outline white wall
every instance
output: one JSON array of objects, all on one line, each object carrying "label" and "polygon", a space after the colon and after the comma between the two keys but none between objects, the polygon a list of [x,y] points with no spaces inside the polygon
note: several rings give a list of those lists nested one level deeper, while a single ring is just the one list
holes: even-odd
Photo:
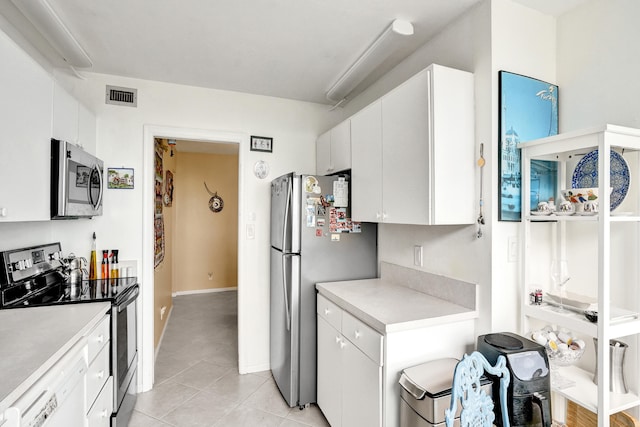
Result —
[{"label": "white wall", "polygon": [[[556,19],[507,0],[493,0],[492,19],[492,69],[493,91],[492,109],[494,113],[492,121],[493,130],[491,140],[494,164],[491,170],[491,192],[494,196],[491,204],[493,233],[492,238],[492,306],[490,323],[493,329],[520,332],[519,305],[521,301],[519,263],[515,262],[508,262],[508,240],[511,235],[519,239],[520,222],[510,222],[498,221],[498,199],[499,173],[497,161],[499,136],[498,119],[498,105],[499,95],[498,74],[501,69],[553,83],[556,82]],[[562,89],[560,89],[560,103],[562,103]]]}]

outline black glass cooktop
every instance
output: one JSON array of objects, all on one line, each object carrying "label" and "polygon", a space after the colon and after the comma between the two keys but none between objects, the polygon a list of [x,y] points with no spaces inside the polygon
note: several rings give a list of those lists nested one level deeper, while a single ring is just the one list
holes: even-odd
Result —
[{"label": "black glass cooktop", "polygon": [[57,280],[53,278],[46,279],[29,283],[22,283],[2,291],[2,308],[13,308],[75,303],[107,301],[117,304],[125,299],[138,288],[136,277],[130,277],[115,279],[86,280],[73,285],[66,281]]}]

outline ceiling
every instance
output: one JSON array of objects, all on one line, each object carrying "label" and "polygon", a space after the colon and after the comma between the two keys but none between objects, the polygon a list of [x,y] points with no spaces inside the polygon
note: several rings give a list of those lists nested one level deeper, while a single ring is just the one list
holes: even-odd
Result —
[{"label": "ceiling", "polygon": [[[293,99],[319,103],[330,104],[325,95],[328,89],[394,19],[408,20],[414,25],[414,34],[359,87],[354,90],[353,96],[409,55],[480,0],[180,0],[120,0],[98,1],[74,0],[40,0],[48,3],[92,60],[92,67],[76,71],[86,71]],[[64,65],[59,57],[54,56],[44,39],[9,1],[3,1],[0,11],[35,45],[57,65]],[[566,11],[558,6],[570,7],[585,0],[513,0],[556,16]],[[33,0],[11,0],[15,3]]]}]

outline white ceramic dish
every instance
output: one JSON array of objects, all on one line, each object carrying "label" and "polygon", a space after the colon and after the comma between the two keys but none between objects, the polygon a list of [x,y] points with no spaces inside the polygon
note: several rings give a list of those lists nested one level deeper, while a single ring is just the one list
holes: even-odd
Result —
[{"label": "white ceramic dish", "polygon": [[550,298],[554,302],[558,304],[562,303],[562,305],[575,308],[581,310],[597,310],[597,299],[587,296],[566,291],[563,297],[561,300],[560,296],[552,293],[547,293],[546,296]]}]

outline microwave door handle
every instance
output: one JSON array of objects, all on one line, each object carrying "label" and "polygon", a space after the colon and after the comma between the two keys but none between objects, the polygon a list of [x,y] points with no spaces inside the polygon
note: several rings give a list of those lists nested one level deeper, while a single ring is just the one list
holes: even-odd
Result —
[{"label": "microwave door handle", "polygon": [[[99,169],[97,165],[93,165],[92,172],[89,181],[88,190],[89,200],[94,209],[97,209],[100,205],[103,193],[103,179]],[[92,185],[91,186],[92,178],[95,173],[98,177],[99,183],[99,188],[98,199],[94,204],[94,202],[91,191]]]}]

